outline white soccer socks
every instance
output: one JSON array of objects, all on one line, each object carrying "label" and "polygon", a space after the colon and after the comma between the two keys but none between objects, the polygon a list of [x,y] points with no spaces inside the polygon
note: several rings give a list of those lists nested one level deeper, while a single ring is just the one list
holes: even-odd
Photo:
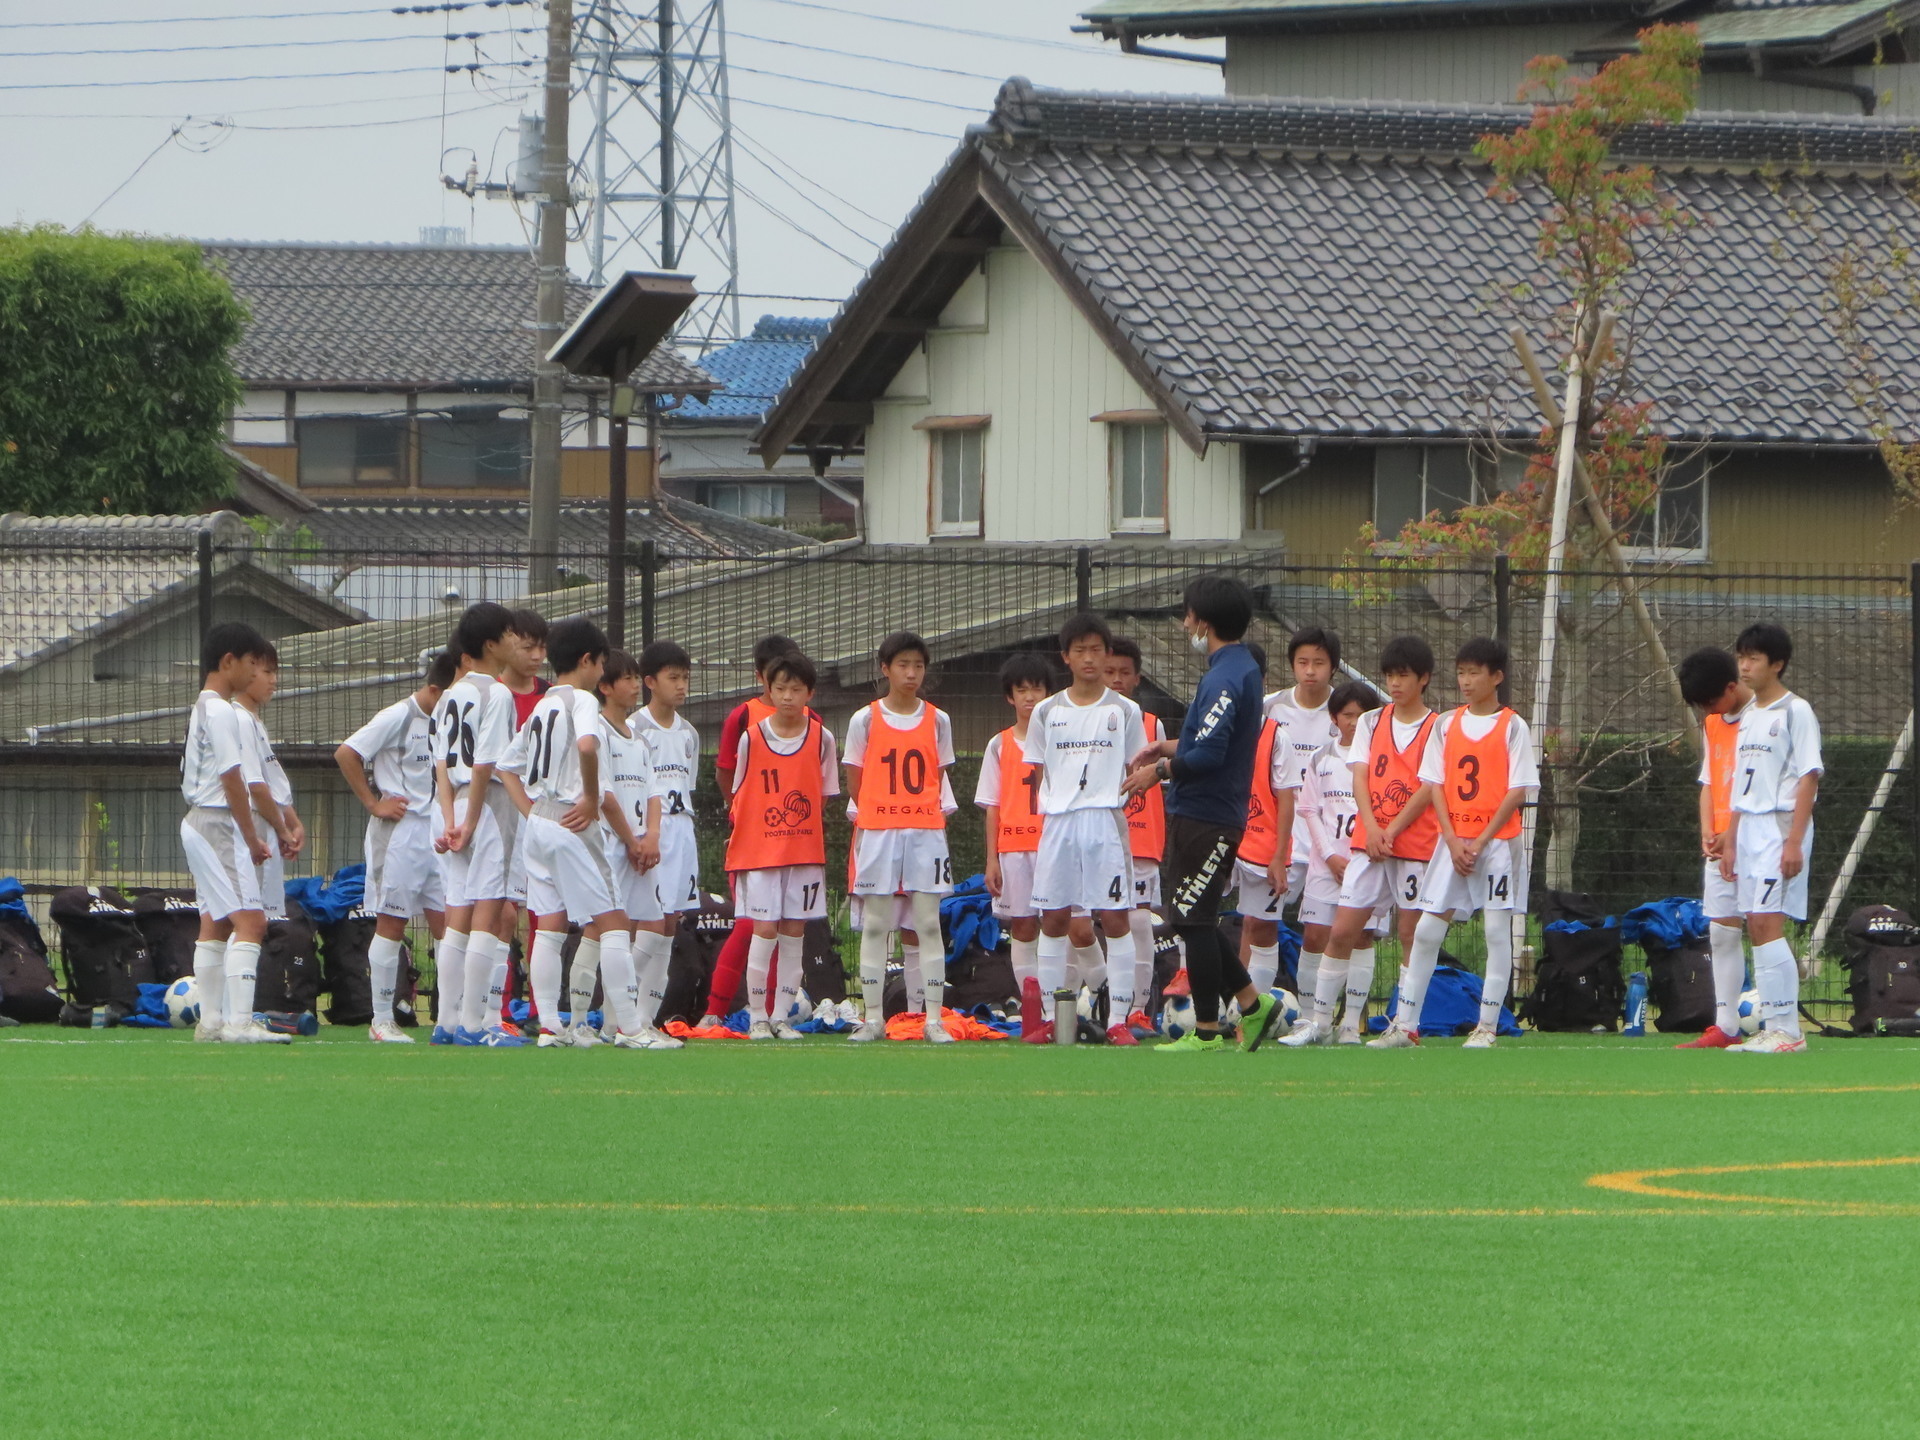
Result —
[{"label": "white soccer socks", "polygon": [[193,968],[200,1007],[200,1025],[213,1033],[223,1026],[226,1013],[226,953],[229,942],[201,940],[196,942],[193,955]]},{"label": "white soccer socks", "polygon": [[[1755,979],[1760,1001],[1762,1023],[1765,1029],[1778,1030],[1795,1037],[1802,1035],[1798,1013],[1799,987],[1798,970],[1790,944],[1783,938],[1756,945],[1753,954]],[[230,950],[229,969],[233,964]]]},{"label": "white soccer socks", "polygon": [[632,1035],[640,1030],[637,980],[630,935],[624,930],[613,930],[603,934],[600,940],[599,972],[602,983],[604,1009],[612,1018],[615,1030]]},{"label": "white soccer socks", "polygon": [[497,1009],[490,1013],[487,1006],[497,947],[504,957],[507,945],[489,932],[476,931],[469,934],[465,956],[465,971],[460,1023],[461,1028],[471,1031],[481,1031],[496,1023]]},{"label": "white soccer socks", "polygon": [[602,954],[602,940],[583,936],[578,943],[568,977],[568,1004],[569,1024],[582,1029],[587,1025],[593,997],[599,977]]},{"label": "white soccer socks", "polygon": [[1148,911],[1137,907],[1130,912],[1129,926],[1134,948],[1134,994],[1137,1002],[1151,995],[1153,986],[1154,955],[1155,951],[1152,914]]},{"label": "white soccer socks", "polygon": [[[1374,948],[1370,945],[1364,948],[1355,949],[1346,965],[1345,978],[1345,1007],[1341,1027],[1343,1032],[1357,1033],[1363,1024],[1375,972],[1376,957]],[[1323,972],[1327,962],[1323,960]]]},{"label": "white soccer socks", "polygon": [[1479,1028],[1490,1031],[1495,1030],[1511,983],[1514,961],[1511,912],[1499,911],[1485,914],[1486,961],[1479,1012]]},{"label": "white soccer socks", "polygon": [[768,987],[770,972],[778,944],[778,935],[760,935],[756,930],[750,940],[745,971],[749,998],[748,1009],[750,1021],[757,1024],[767,1020]]},{"label": "white soccer socks", "polygon": [[943,1009],[946,978],[946,956],[943,944],[939,908],[940,896],[927,892],[911,892],[910,899],[915,931],[920,941],[919,972],[924,998],[922,1012],[937,1023]]},{"label": "white soccer socks", "polygon": [[803,960],[804,936],[782,934],[777,937],[777,985],[770,1019],[775,1022],[798,1023],[795,1015],[799,994],[803,987]]},{"label": "white soccer socks", "polygon": [[225,1023],[229,1026],[251,1024],[254,1014],[254,1000],[258,963],[262,946],[255,942],[230,941],[227,945],[225,959]]},{"label": "white soccer socks", "polygon": [[634,937],[634,959],[638,989],[639,1017],[642,1024],[649,1027],[655,1026],[665,1003],[673,936],[641,929]]},{"label": "white soccer socks", "polygon": [[1247,968],[1253,986],[1262,996],[1273,988],[1279,971],[1279,951],[1277,943],[1272,945],[1255,945],[1249,947]]},{"label": "white soccer socks", "polygon": [[1133,937],[1131,933],[1118,938],[1109,937],[1107,943],[1106,982],[1109,993],[1108,1025],[1124,1025],[1134,1006],[1135,958]]},{"label": "white soccer socks", "polygon": [[443,934],[435,950],[436,988],[434,1021],[437,1027],[456,1030],[461,1022],[462,1000],[465,989],[465,959],[469,937],[466,933],[449,930]]},{"label": "white soccer socks", "polygon": [[1745,961],[1742,929],[1738,924],[1726,925],[1715,922],[1708,925],[1715,1004],[1715,1024],[1725,1035],[1738,1036],[1740,1031],[1738,1008],[1745,978]]},{"label": "white soccer socks", "polygon": [[1037,969],[1044,1013],[1051,1019],[1054,993],[1065,986],[1069,942],[1066,936],[1048,936],[1043,933],[1037,941]]},{"label": "white soccer socks", "polygon": [[1308,951],[1303,948],[1298,957],[1296,965],[1296,997],[1302,1000],[1317,993],[1319,972],[1324,959],[1323,953]]},{"label": "white soccer socks", "polygon": [[562,954],[566,932],[557,930],[535,930],[532,940],[532,950],[529,959],[529,981],[541,1028],[558,1034],[561,1030],[562,995]]},{"label": "white soccer socks", "polygon": [[1316,970],[1315,985],[1309,996],[1311,1007],[1310,1017],[1315,1025],[1323,1031],[1331,1031],[1334,1013],[1349,973],[1350,962],[1334,956],[1323,956]]},{"label": "white soccer socks", "polygon": [[[1418,1031],[1425,994],[1437,964],[1438,955],[1450,929],[1450,921],[1443,915],[1423,914],[1416,927],[1413,944],[1405,968],[1396,1016],[1397,1024],[1404,1030]],[[1509,951],[1509,974],[1512,957]]]},{"label": "white soccer socks", "polygon": [[1025,980],[1038,977],[1038,940],[1024,941],[1013,937],[1010,941],[1011,959],[1017,994],[1024,994]]},{"label": "white soccer socks", "polygon": [[925,994],[921,964],[921,948],[916,939],[910,939],[903,931],[901,943],[903,970],[903,980],[906,990],[906,1004],[908,1013],[925,1013]]},{"label": "white soccer socks", "polygon": [[394,1003],[402,942],[398,939],[389,939],[376,935],[369,945],[369,958],[373,1008],[373,1024],[394,1024]]},{"label": "white soccer socks", "polygon": [[865,1020],[869,1022],[884,1021],[884,991],[888,940],[891,934],[891,917],[880,912],[880,905],[868,904],[863,907],[862,926],[859,949],[859,970]]}]

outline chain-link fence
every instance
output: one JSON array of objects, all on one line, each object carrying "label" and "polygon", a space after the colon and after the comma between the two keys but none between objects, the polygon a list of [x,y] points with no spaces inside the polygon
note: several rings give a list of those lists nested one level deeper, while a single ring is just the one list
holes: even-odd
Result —
[{"label": "chain-link fence", "polygon": [[[996,676],[1009,653],[1056,650],[1051,638],[1068,615],[1090,608],[1143,647],[1142,704],[1176,724],[1201,667],[1180,630],[1181,592],[1194,575],[1218,571],[1244,579],[1259,600],[1252,637],[1271,653],[1271,688],[1287,684],[1286,640],[1304,624],[1337,631],[1349,673],[1371,679],[1382,642],[1400,632],[1425,635],[1438,658],[1430,697],[1437,708],[1457,701],[1451,657],[1474,634],[1509,641],[1511,702],[1545,733],[1547,755],[1536,829],[1533,884],[1587,891],[1615,914],[1650,898],[1698,894],[1696,743],[1666,667],[1700,644],[1727,646],[1748,622],[1774,619],[1795,637],[1789,684],[1810,699],[1824,726],[1827,769],[1816,814],[1811,886],[1817,915],[1885,779],[1890,755],[1914,704],[1914,574],[1906,567],[1723,572],[1701,565],[1645,564],[1630,575],[1575,573],[1565,577],[1553,714],[1532,715],[1544,576],[1497,561],[1415,566],[1404,560],[1309,560],[1277,551],[1156,546],[1080,548],[807,546],[757,557],[633,548],[625,584],[627,642],[675,639],[697,662],[687,713],[711,751],[723,715],[750,691],[753,642],[778,630],[814,657],[822,678],[816,703],[837,731],[876,692],[873,650],[887,632],[911,628],[926,638],[936,660],[928,694],[954,716],[961,811],[951,826],[958,873],[979,869],[982,827],[969,801],[980,748],[1010,719]],[[294,872],[322,874],[358,858],[363,816],[332,768],[332,748],[376,710],[413,689],[423,655],[443,645],[462,606],[482,598],[531,607],[549,618],[608,615],[604,553],[553,556],[560,588],[526,597],[524,552],[449,553],[426,544],[340,552],[279,539],[238,540],[185,530],[68,542],[5,540],[0,555],[0,874],[16,874],[38,894],[75,882],[157,887],[187,883],[177,836],[179,739],[197,686],[198,638],[215,621],[250,620],[279,644],[279,692],[266,718],[293,775],[312,842]],[[1858,855],[1845,907],[1878,900],[1913,908],[1920,799],[1905,768],[1891,777],[1879,825]],[[707,880],[717,885],[724,816],[709,766],[703,773]]]}]

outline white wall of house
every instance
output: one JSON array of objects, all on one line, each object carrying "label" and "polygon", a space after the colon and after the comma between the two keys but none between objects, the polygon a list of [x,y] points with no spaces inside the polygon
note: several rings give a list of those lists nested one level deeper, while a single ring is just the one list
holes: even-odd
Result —
[{"label": "white wall of house", "polygon": [[[750,448],[758,421],[742,426],[669,425],[664,427],[662,473],[669,475],[731,474],[757,474],[766,469],[760,456]],[[774,476],[806,478],[811,474],[810,464],[804,455],[783,455],[769,474]],[[831,469],[834,474],[860,471],[859,456],[836,460]]]},{"label": "white wall of house", "polygon": [[[869,539],[877,543],[921,543],[929,540],[931,431],[913,428],[933,416],[989,416],[984,438],[981,538],[989,542],[1100,542],[1114,534],[1108,425],[1091,420],[1098,413],[1150,410],[1152,401],[1034,257],[1016,245],[993,250],[877,404],[867,438],[865,493]],[[1203,459],[1169,434],[1166,540],[1237,541],[1243,515],[1241,451],[1236,445],[1212,445]]]}]

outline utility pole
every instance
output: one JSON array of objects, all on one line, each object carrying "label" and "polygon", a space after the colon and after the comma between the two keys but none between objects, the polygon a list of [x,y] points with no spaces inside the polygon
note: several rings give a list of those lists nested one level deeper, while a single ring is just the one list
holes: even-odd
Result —
[{"label": "utility pole", "polygon": [[549,0],[544,95],[544,139],[537,213],[538,280],[531,448],[528,591],[537,594],[556,585],[564,367],[546,358],[565,329],[569,155],[568,129],[573,41],[572,0]]}]

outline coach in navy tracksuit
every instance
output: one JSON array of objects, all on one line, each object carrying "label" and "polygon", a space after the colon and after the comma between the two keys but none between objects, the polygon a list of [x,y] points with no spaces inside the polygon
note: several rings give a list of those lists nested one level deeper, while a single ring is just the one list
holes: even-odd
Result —
[{"label": "coach in navy tracksuit", "polygon": [[1170,902],[1174,929],[1183,942],[1200,1036],[1192,1049],[1216,1049],[1221,994],[1236,993],[1242,1015],[1241,1036],[1246,1049],[1256,1048],[1272,1025],[1275,1002],[1255,989],[1244,966],[1221,943],[1217,920],[1246,821],[1256,750],[1264,721],[1262,675],[1242,640],[1252,616],[1252,597],[1242,584],[1225,576],[1204,576],[1191,581],[1185,593],[1185,627],[1195,648],[1209,657],[1178,739],[1165,739],[1143,750],[1126,782],[1130,793],[1168,779],[1167,867],[1174,879]]}]

